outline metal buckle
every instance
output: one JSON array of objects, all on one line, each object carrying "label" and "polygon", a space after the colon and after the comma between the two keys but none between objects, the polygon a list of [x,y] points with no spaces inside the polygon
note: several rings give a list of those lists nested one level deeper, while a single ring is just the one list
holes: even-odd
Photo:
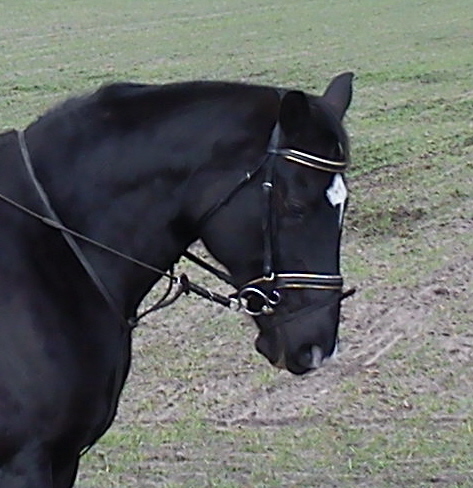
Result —
[{"label": "metal buckle", "polygon": [[[280,293],[276,290],[272,290],[269,295],[264,291],[256,287],[248,286],[240,290],[237,295],[237,299],[242,309],[247,313],[252,316],[271,315],[274,311],[274,307],[278,305],[281,299]],[[259,310],[253,310],[249,308],[248,303],[252,296],[255,296],[263,300],[263,304]]]}]

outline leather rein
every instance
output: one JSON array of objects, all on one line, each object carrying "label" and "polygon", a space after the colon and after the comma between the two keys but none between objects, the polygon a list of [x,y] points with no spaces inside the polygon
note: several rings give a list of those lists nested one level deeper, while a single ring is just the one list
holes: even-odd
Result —
[{"label": "leather rein", "polygon": [[[262,187],[264,197],[263,228],[264,241],[263,272],[261,277],[249,281],[234,293],[226,296],[211,291],[190,281],[186,274],[175,275],[172,266],[166,271],[134,258],[71,229],[64,225],[52,206],[48,196],[37,178],[30,156],[24,131],[17,131],[18,142],[24,164],[47,213],[43,215],[24,206],[0,193],[0,199],[46,225],[60,232],[88,275],[111,309],[120,320],[124,328],[131,329],[136,327],[141,319],[152,312],[172,304],[183,294],[193,293],[198,296],[235,310],[242,310],[252,316],[272,314],[282,298],[278,290],[309,288],[320,290],[331,290],[340,293],[335,301],[340,301],[355,293],[355,288],[342,293],[343,279],[341,275],[329,274],[275,272],[273,266],[273,245],[271,203],[271,197],[273,189],[273,174],[275,161],[281,157],[288,161],[316,169],[340,174],[347,168],[348,162],[333,161],[292,149],[278,148],[279,134],[279,124],[275,125],[266,154],[255,169],[246,173],[233,189],[205,213],[197,223],[200,228],[241,189],[264,168],[266,169],[264,181]],[[85,242],[136,265],[149,270],[169,280],[168,287],[159,300],[140,314],[129,318],[124,317],[112,295],[78,245],[77,240]],[[182,255],[226,283],[235,286],[230,275],[216,268],[188,251]],[[254,295],[262,300],[262,306],[257,310],[249,308],[249,301]],[[270,291],[263,290],[262,285],[270,286]]]}]

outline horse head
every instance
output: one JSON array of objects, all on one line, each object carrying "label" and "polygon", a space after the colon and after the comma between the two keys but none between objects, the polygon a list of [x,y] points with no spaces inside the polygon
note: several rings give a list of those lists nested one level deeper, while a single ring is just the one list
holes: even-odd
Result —
[{"label": "horse head", "polygon": [[226,187],[228,183],[224,177],[218,180],[207,200],[217,202],[196,220],[200,236],[210,253],[229,270],[238,298],[256,322],[259,331],[255,347],[275,366],[287,369],[295,374],[302,374],[320,366],[324,359],[332,356],[336,348],[340,315],[340,303],[343,298],[340,270],[340,241],[347,194],[343,173],[349,161],[348,139],[341,122],[351,100],[353,74],[345,73],[333,79],[321,98],[298,91],[280,91],[279,109],[265,153],[258,164],[240,180],[231,175],[237,185]]}]

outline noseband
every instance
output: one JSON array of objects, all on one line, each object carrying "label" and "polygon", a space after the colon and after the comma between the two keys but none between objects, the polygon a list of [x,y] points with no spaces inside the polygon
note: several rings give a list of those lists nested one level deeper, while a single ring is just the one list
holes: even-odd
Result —
[{"label": "noseband", "polygon": [[[241,286],[233,296],[238,301],[238,307],[252,316],[271,315],[281,300],[280,289],[308,289],[332,291],[339,293],[336,301],[340,301],[354,293],[352,289],[342,294],[343,286],[343,277],[337,274],[286,272],[278,272],[274,270],[274,239],[272,205],[272,196],[274,188],[274,165],[282,156],[284,160],[318,170],[333,173],[343,173],[348,166],[348,162],[331,160],[293,149],[285,148],[279,148],[280,126],[277,122],[272,133],[266,154],[261,163],[232,189],[228,195],[208,210],[200,220],[197,226],[201,229],[208,221],[216,213],[242,188],[261,170],[265,168],[265,176],[262,184],[263,198],[263,219],[262,223],[263,237],[263,264],[261,277],[255,278]],[[185,252],[184,256],[213,273],[228,283],[232,284],[231,277],[189,252]],[[255,309],[251,308],[250,303],[256,301],[260,306]]]}]

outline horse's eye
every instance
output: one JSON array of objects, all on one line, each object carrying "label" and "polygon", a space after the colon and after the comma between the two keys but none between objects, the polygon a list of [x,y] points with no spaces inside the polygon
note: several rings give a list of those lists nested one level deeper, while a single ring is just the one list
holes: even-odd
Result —
[{"label": "horse's eye", "polygon": [[289,213],[291,216],[296,218],[301,219],[304,217],[306,209],[305,208],[302,204],[296,203],[288,203],[287,205],[287,209]]}]

